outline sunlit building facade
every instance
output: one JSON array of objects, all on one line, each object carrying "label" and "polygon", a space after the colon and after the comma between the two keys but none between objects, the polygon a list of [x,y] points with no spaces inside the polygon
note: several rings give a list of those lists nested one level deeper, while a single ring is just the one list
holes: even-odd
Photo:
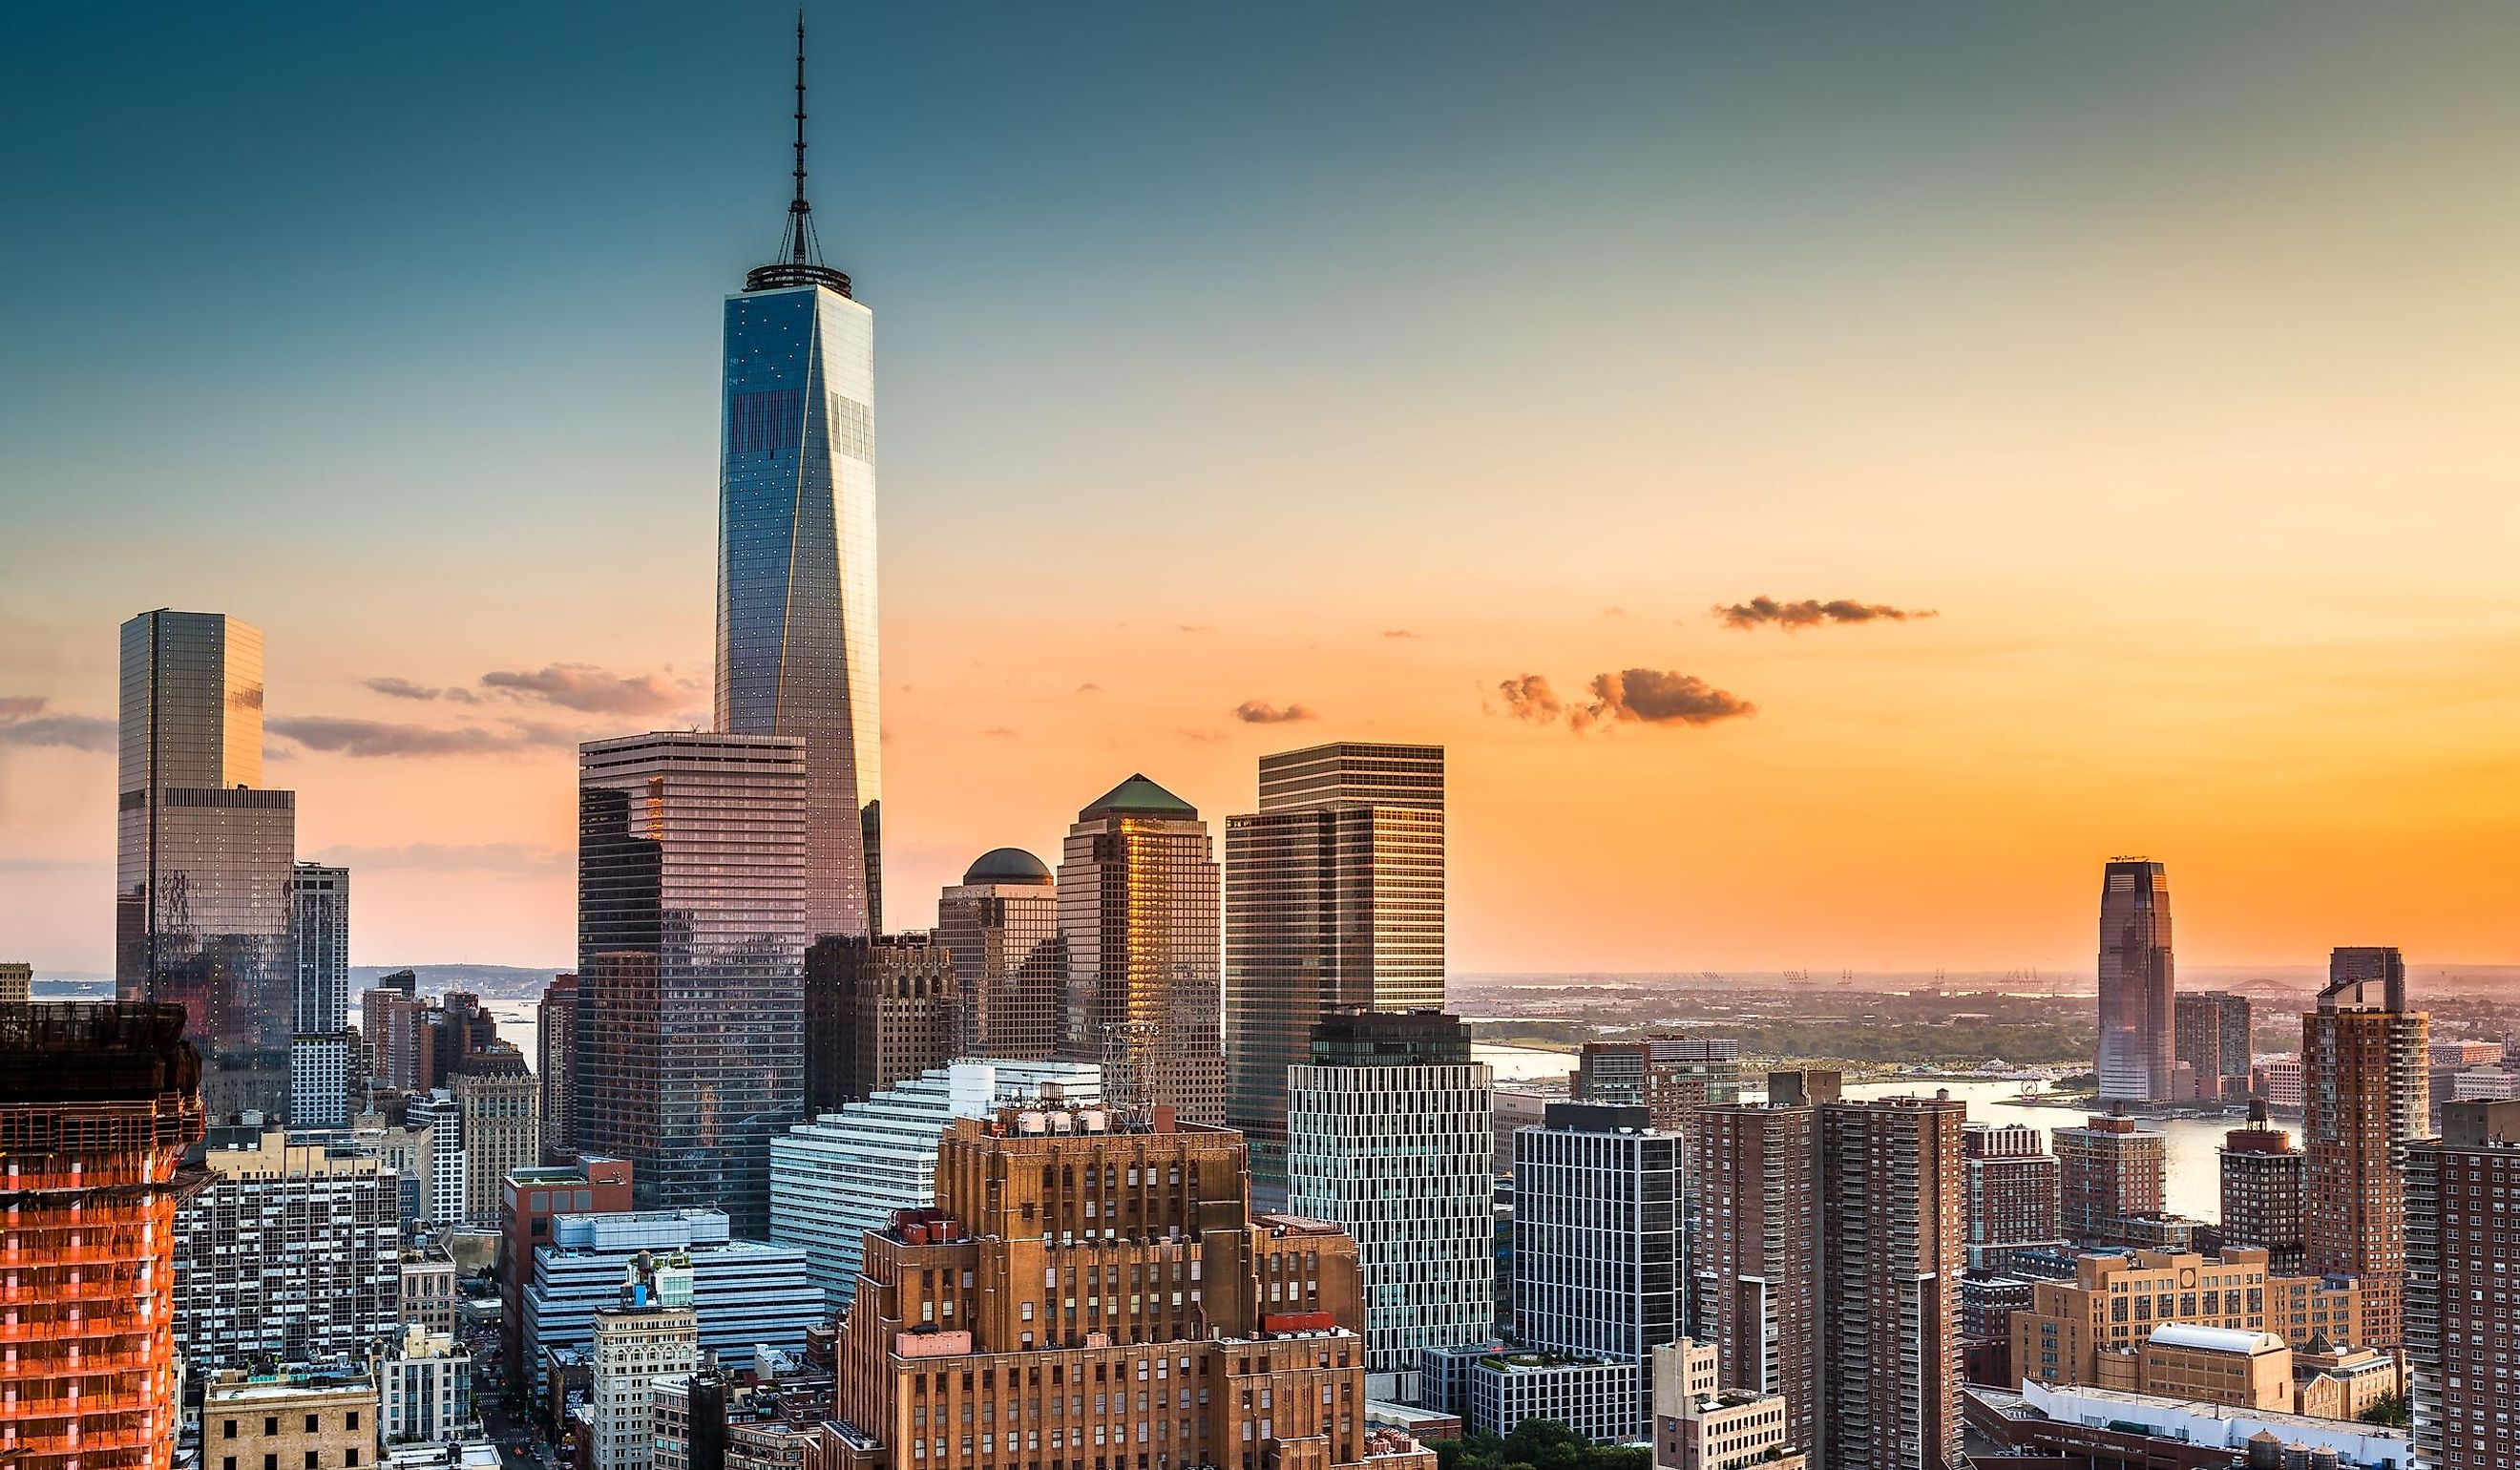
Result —
[{"label": "sunlit building facade", "polygon": [[1064,1058],[1101,1063],[1105,1096],[1120,1106],[1171,1106],[1181,1121],[1216,1124],[1224,1117],[1224,1093],[1219,1006],[1219,879],[1208,827],[1192,805],[1138,774],[1082,810],[1066,836],[1057,888],[1068,971]]},{"label": "sunlit building facade", "polygon": [[1226,820],[1224,1016],[1228,1122],[1245,1133],[1255,1183],[1266,1192],[1282,1184],[1285,1175],[1287,1068],[1307,1061],[1314,1028],[1334,1010],[1439,1010],[1445,994],[1444,751],[1441,746],[1340,742],[1262,757],[1259,766],[1259,812]]},{"label": "sunlit building facade", "polygon": [[2406,1167],[2409,1145],[2426,1136],[2429,1114],[2428,1015],[2408,1009],[2404,960],[2395,947],[2342,947],[2332,951],[2329,981],[2302,1022],[2305,1091],[2304,1148],[2306,1153],[2305,1254],[2309,1271],[2350,1275],[2361,1281],[2363,1317],[2357,1344],[2387,1348],[2399,1347],[2403,1330],[2401,1304],[2406,1268]]},{"label": "sunlit building facade", "polygon": [[2305,1257],[2306,1155],[2293,1144],[2287,1131],[2272,1127],[2264,1101],[2253,1103],[2249,1127],[2228,1131],[2219,1158],[2220,1219],[2223,1239],[2228,1244],[2264,1247],[2268,1251],[2270,1271],[2280,1276],[2301,1271]]},{"label": "sunlit building facade", "polygon": [[2182,992],[2175,998],[2176,1057],[2184,1067],[2181,1077],[2192,1079],[2195,1101],[2241,1101],[2249,1094],[2252,1073],[2252,1005],[2248,997],[2226,991]]},{"label": "sunlit building facade", "polygon": [[250,1108],[275,1119],[287,1114],[297,976],[291,935],[295,794],[263,788],[263,642],[259,629],[225,615],[159,609],[128,619],[120,628],[116,915],[116,980],[120,999],[183,1005],[202,1061],[204,1109],[217,1119]]},{"label": "sunlit building facade", "polygon": [[2176,993],[2170,899],[2164,864],[2125,858],[2106,864],[2100,913],[2097,980],[2099,1095],[2103,1100],[2175,1101],[2176,1056]]},{"label": "sunlit building facade", "polygon": [[798,1118],[802,1094],[802,968],[806,938],[807,776],[803,743],[794,737],[670,732],[590,743],[581,747],[576,1141],[583,1150],[631,1160],[641,1208],[724,1207],[742,1235],[758,1239],[768,1224],[768,1140]]},{"label": "sunlit building facade", "polygon": [[1010,1059],[1044,1059],[1057,1054],[1063,1037],[1067,976],[1055,875],[1037,857],[1018,848],[999,848],[982,855],[940,896],[936,937],[952,955],[958,977],[962,1008],[961,1054]]}]

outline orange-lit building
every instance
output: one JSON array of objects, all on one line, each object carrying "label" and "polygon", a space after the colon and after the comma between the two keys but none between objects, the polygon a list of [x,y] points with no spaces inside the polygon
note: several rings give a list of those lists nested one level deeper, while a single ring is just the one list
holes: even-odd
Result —
[{"label": "orange-lit building", "polygon": [[935,1209],[904,1213],[866,1239],[863,1275],[837,1349],[839,1425],[828,1427],[813,1462],[822,1470],[1163,1470],[1201,1465],[1226,1470],[1433,1470],[1430,1451],[1366,1421],[1361,1291],[1354,1239],[1323,1222],[1248,1213],[1245,1145],[1233,1130],[1174,1124],[1167,1109],[1148,1124],[1099,1109],[1006,1111],[995,1121],[960,1120],[940,1142]]},{"label": "orange-lit building", "polygon": [[2331,952],[2330,982],[2319,994],[2317,1009],[2302,1016],[2305,1080],[2305,1265],[2314,1273],[2351,1275],[2361,1283],[2361,1318],[2350,1335],[2355,1344],[2395,1349],[2402,1343],[2407,1242],[2406,1212],[2408,1148],[2428,1133],[2428,1015],[2408,1008],[2404,960],[2395,948],[2344,947]]},{"label": "orange-lit building", "polygon": [[173,1332],[173,1250],[178,1166],[187,1147],[203,1136],[200,1054],[183,1039],[185,1011],[177,1005],[72,1002],[0,1004],[0,1464],[15,1470],[150,1470],[170,1463],[178,1422]]}]

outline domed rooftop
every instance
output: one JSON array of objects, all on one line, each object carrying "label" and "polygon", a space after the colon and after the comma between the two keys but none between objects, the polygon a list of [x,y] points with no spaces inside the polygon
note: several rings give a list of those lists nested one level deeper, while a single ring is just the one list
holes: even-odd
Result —
[{"label": "domed rooftop", "polygon": [[1038,858],[1026,851],[1011,847],[1003,847],[986,852],[967,869],[963,879],[964,884],[1047,884],[1055,881],[1051,869]]}]

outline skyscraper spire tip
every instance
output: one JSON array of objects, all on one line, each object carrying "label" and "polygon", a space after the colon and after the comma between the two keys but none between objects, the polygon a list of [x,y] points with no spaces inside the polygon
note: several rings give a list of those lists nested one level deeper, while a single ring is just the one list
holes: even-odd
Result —
[{"label": "skyscraper spire tip", "polygon": [[796,18],[793,193],[777,262],[747,272],[745,290],[784,289],[812,284],[825,285],[848,296],[851,290],[846,274],[824,265],[806,193],[805,16],[801,6]]}]

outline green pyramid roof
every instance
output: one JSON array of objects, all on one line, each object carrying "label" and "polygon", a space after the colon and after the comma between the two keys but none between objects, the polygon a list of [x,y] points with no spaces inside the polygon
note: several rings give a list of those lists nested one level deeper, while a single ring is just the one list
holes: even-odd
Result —
[{"label": "green pyramid roof", "polygon": [[1159,815],[1194,820],[1197,814],[1195,808],[1139,773],[1134,775],[1080,812],[1080,821],[1107,814]]}]

